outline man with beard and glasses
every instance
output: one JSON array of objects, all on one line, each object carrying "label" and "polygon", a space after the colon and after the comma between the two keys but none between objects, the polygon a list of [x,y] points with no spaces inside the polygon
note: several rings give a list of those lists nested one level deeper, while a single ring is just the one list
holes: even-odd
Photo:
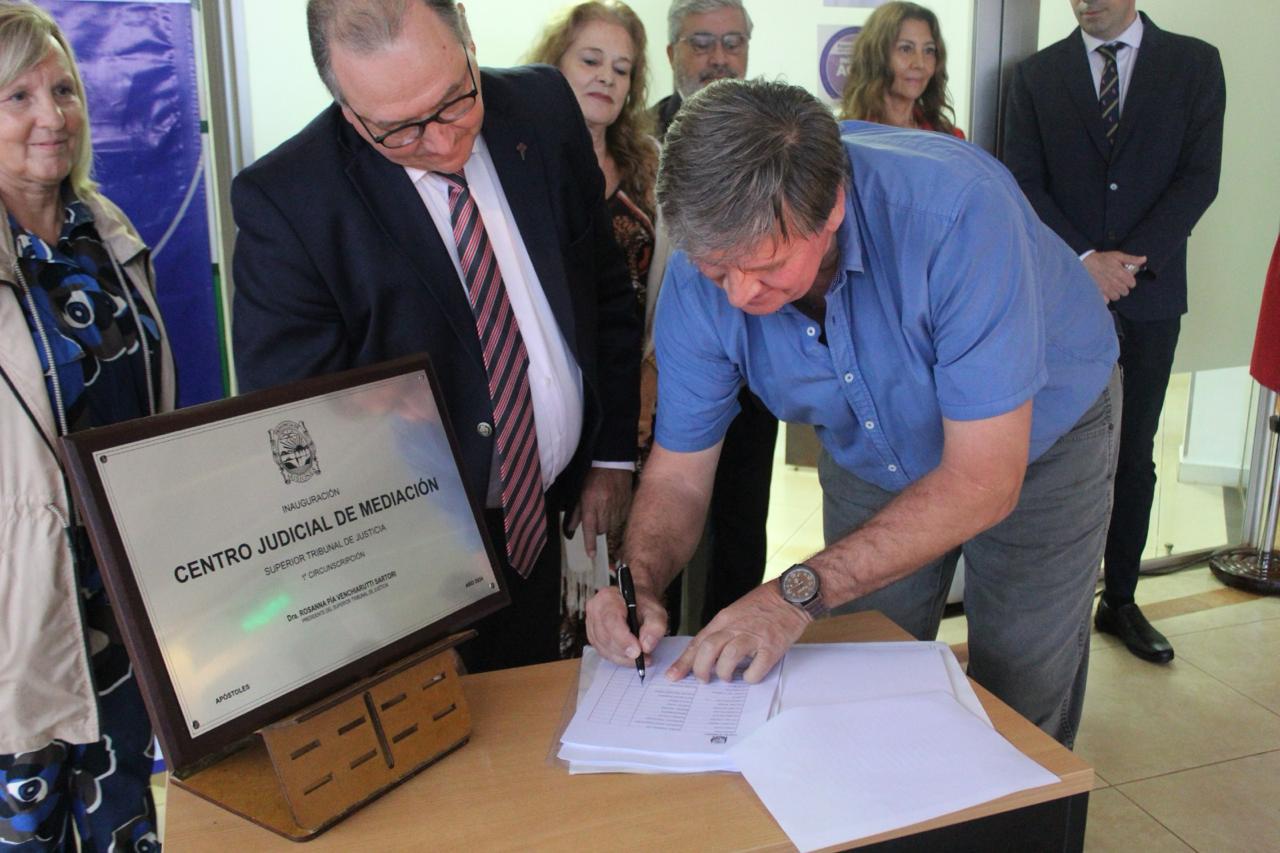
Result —
[{"label": "man with beard and glasses", "polygon": [[673,71],[675,92],[657,103],[652,111],[657,136],[661,139],[684,100],[712,81],[720,79],[743,79],[746,74],[749,45],[753,24],[741,0],[673,0],[668,13],[668,37],[667,54]]}]

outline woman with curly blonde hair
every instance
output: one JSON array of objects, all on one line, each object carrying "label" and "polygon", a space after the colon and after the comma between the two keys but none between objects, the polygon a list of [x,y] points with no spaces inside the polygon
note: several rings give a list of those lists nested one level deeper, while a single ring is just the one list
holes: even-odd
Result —
[{"label": "woman with curly blonde hair", "polygon": [[842,94],[841,118],[863,120],[901,127],[940,131],[964,138],[963,132],[954,125],[954,111],[947,91],[946,50],[936,15],[930,10],[913,2],[889,2],[877,8],[868,18],[854,45],[851,69]]}]

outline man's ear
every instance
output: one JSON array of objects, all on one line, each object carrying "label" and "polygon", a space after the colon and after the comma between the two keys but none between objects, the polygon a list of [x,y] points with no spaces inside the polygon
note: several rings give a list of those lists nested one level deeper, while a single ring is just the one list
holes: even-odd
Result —
[{"label": "man's ear", "polygon": [[674,44],[668,44],[666,48],[666,54],[670,64],[674,69]]},{"label": "man's ear", "polygon": [[475,44],[470,32],[466,14],[466,9],[464,4],[459,1],[456,6],[459,18],[462,40],[473,56],[477,55]]},{"label": "man's ear", "polygon": [[359,122],[353,110],[341,101],[337,101],[343,117],[356,133],[363,138],[365,134],[362,126]]},{"label": "man's ear", "polygon": [[843,183],[837,187],[837,194],[834,205],[824,225],[824,230],[831,234],[837,231],[842,224],[845,216],[845,191]]}]

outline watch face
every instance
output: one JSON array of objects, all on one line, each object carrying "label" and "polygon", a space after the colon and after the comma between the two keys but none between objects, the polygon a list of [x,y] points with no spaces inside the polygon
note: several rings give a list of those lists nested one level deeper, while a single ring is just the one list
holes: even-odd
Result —
[{"label": "watch face", "polygon": [[806,566],[800,565],[787,570],[781,577],[782,592],[785,599],[793,603],[802,604],[810,600],[818,593],[818,580],[816,574]]}]

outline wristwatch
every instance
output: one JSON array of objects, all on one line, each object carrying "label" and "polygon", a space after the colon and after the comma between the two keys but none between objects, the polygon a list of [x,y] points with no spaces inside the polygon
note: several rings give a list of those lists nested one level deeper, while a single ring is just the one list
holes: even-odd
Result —
[{"label": "wristwatch", "polygon": [[779,578],[781,596],[789,603],[803,610],[815,619],[825,616],[829,612],[822,600],[820,578],[812,568],[803,564],[796,564],[784,571]]}]

